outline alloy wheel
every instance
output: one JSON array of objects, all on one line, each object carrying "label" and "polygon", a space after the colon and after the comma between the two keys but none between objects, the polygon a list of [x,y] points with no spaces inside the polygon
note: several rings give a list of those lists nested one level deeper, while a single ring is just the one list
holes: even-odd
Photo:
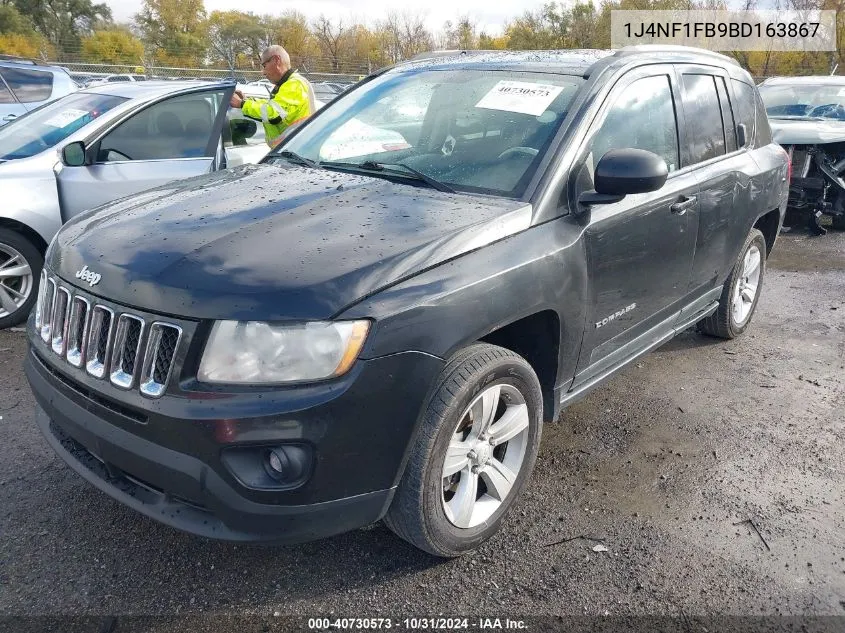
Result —
[{"label": "alloy wheel", "polygon": [[442,503],[447,519],[458,528],[473,528],[487,521],[503,503],[511,492],[525,460],[529,428],[529,413],[525,398],[517,388],[507,384],[499,384],[487,388],[476,397],[461,416],[448,448],[442,471]]}]

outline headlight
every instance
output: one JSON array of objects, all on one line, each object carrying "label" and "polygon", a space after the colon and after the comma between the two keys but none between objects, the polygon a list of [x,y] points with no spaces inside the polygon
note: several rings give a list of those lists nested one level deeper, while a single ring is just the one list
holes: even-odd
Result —
[{"label": "headlight", "polygon": [[264,322],[218,321],[214,325],[199,368],[198,379],[203,382],[220,383],[278,383],[319,380],[340,376],[349,370],[360,352],[369,329],[369,321],[363,321],[315,322],[291,325],[275,325]]}]

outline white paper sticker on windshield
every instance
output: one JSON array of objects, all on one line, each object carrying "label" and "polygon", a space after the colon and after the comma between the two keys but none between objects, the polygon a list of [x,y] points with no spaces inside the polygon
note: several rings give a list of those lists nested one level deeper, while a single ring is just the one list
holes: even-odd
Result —
[{"label": "white paper sticker on windshield", "polygon": [[76,109],[67,109],[50,118],[44,122],[47,125],[58,128],[63,128],[90,113],[86,110]]},{"label": "white paper sticker on windshield", "polygon": [[497,83],[474,107],[515,112],[537,116],[541,115],[562,91],[564,87],[545,84],[504,80]]}]

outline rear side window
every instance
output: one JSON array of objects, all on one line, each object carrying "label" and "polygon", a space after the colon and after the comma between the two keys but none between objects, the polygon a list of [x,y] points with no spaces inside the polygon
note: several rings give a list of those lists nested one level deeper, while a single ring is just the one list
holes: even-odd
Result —
[{"label": "rear side window", "polygon": [[690,165],[708,160],[726,153],[725,136],[721,110],[715,82],[716,77],[712,75],[687,74],[683,75],[685,113],[692,135],[690,146]]},{"label": "rear side window", "polygon": [[0,73],[20,102],[25,103],[36,103],[49,99],[52,93],[53,75],[48,72],[34,70],[14,68],[0,68]]},{"label": "rear side window", "polygon": [[737,149],[737,142],[735,124],[730,101],[727,93],[727,89],[724,78],[720,77],[715,77],[720,106],[723,126],[725,134],[726,150],[729,154]]},{"label": "rear side window", "polygon": [[746,127],[746,134],[749,145],[752,145],[755,137],[756,122],[755,105],[756,100],[755,93],[755,89],[750,85],[735,79],[731,80],[734,93],[733,108],[736,124],[744,124]]}]

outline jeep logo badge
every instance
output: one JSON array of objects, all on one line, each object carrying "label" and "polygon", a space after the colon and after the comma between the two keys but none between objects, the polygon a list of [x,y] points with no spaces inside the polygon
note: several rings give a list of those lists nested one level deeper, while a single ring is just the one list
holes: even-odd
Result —
[{"label": "jeep logo badge", "polygon": [[96,285],[101,279],[101,275],[92,271],[90,271],[86,265],[80,270],[76,272],[75,277],[80,280],[88,283],[92,287]]}]

